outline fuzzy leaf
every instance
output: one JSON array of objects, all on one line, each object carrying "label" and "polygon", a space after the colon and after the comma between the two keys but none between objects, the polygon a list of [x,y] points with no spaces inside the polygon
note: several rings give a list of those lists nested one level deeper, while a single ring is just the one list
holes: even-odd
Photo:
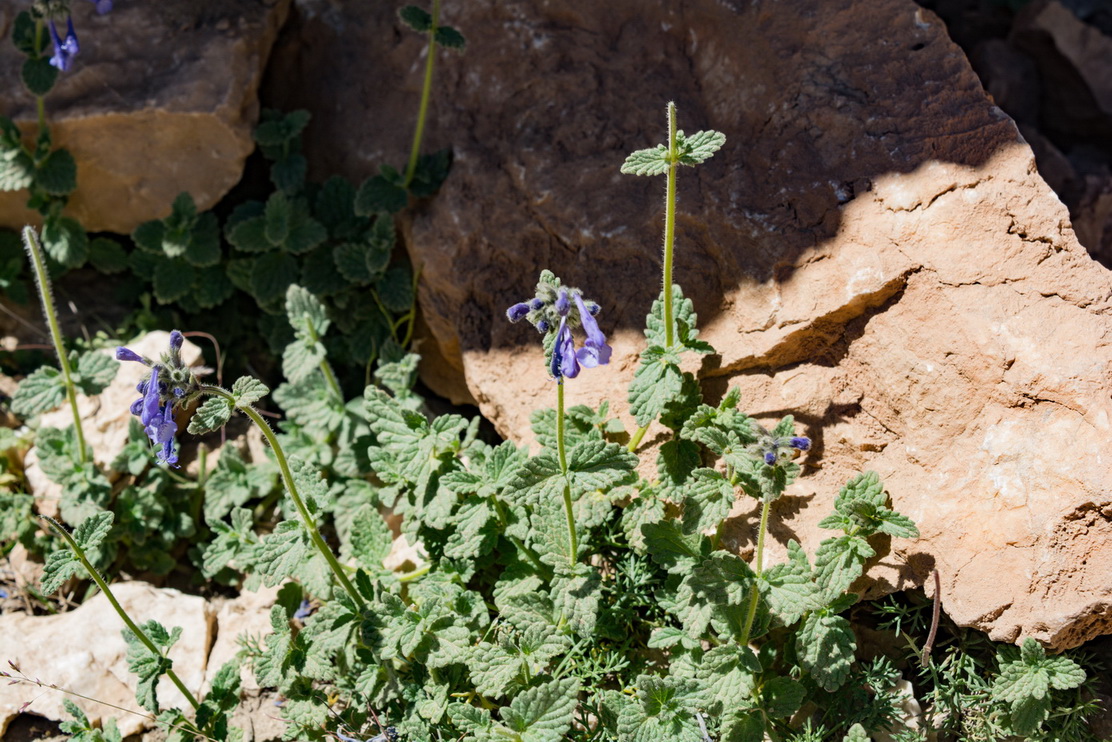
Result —
[{"label": "fuzzy leaf", "polygon": [[732,643],[713,647],[704,655],[703,660],[698,667],[698,679],[709,694],[706,707],[711,714],[720,715],[726,710],[738,708],[748,700],[756,686],[757,678],[761,671],[761,667],[756,655],[748,646],[741,646]]},{"label": "fuzzy leaf", "polygon": [[408,26],[413,30],[422,33],[429,31],[432,27],[432,17],[428,12],[417,6],[409,5],[402,8],[398,11],[399,18]]},{"label": "fuzzy leaf", "polygon": [[57,262],[68,268],[75,268],[81,266],[86,261],[88,254],[88,236],[81,224],[70,217],[46,218],[42,232],[42,245],[47,254]]},{"label": "fuzzy leaf", "polygon": [[53,150],[44,160],[39,163],[35,176],[35,183],[47,193],[54,196],[66,196],[77,188],[76,178],[77,172],[76,163],[71,153],[64,149]]},{"label": "fuzzy leaf", "polygon": [[789,541],[787,548],[789,562],[776,565],[766,570],[759,579],[758,586],[762,598],[768,606],[770,611],[786,625],[794,624],[803,614],[822,607],[819,592],[811,577],[811,571],[802,547],[794,539]]},{"label": "fuzzy leaf", "polygon": [[255,548],[254,559],[257,572],[262,575],[264,585],[270,587],[295,574],[304,561],[310,556],[310,548],[307,534],[299,521],[281,521],[272,533],[264,537]]},{"label": "fuzzy leaf", "polygon": [[11,401],[11,409],[15,414],[25,418],[54,409],[63,403],[66,397],[64,380],[59,370],[49,366],[40,366],[20,383]]},{"label": "fuzzy leaf", "polygon": [[237,379],[232,388],[232,393],[235,398],[235,406],[241,409],[245,409],[264,397],[269,393],[269,388],[259,380],[252,377],[245,376]]},{"label": "fuzzy leaf", "polygon": [[282,356],[282,373],[292,383],[296,383],[306,378],[319,369],[326,356],[326,352],[322,343],[305,338],[298,338],[286,346]]},{"label": "fuzzy leaf", "polygon": [[127,255],[122,246],[116,240],[103,237],[98,237],[90,242],[88,260],[99,273],[114,274],[123,272],[127,267]]},{"label": "fuzzy leaf", "polygon": [[21,67],[21,79],[25,87],[33,96],[40,97],[44,96],[51,91],[58,77],[59,70],[51,65],[49,59],[44,57],[25,59]]},{"label": "fuzzy leaf", "polygon": [[843,738],[843,742],[870,742],[870,738],[864,728],[859,722],[852,725]]},{"label": "fuzzy leaf", "polygon": [[653,560],[671,572],[681,573],[689,570],[695,562],[703,557],[700,546],[703,540],[700,534],[685,534],[676,522],[670,520],[659,523],[647,523],[641,528],[647,551]]},{"label": "fuzzy leaf", "polygon": [[166,259],[162,258],[157,261],[153,281],[154,292],[159,303],[166,304],[177,302],[188,296],[191,292],[196,276],[196,270],[183,259],[179,258]]},{"label": "fuzzy leaf", "polygon": [[355,213],[360,216],[372,216],[379,212],[396,213],[402,210],[408,204],[408,194],[405,189],[389,180],[380,174],[369,178],[362,183],[357,192],[355,202]]},{"label": "fuzzy leaf", "polygon": [[656,419],[669,403],[679,398],[683,389],[683,374],[680,369],[678,355],[659,346],[650,346],[641,353],[641,362],[629,387],[629,398],[630,410],[639,425],[644,426]]},{"label": "fuzzy leaf", "polygon": [[162,654],[157,654],[139,640],[130,629],[123,629],[122,633],[128,646],[127,653],[128,670],[138,675],[138,684],[136,692],[136,700],[145,708],[154,713],[159,713],[156,689],[159,678],[172,667],[172,662],[164,653],[177,641],[183,630],[177,626],[170,633],[156,621],[151,620],[139,627],[160,650]]},{"label": "fuzzy leaf", "polygon": [[351,539],[352,552],[359,564],[373,574],[383,570],[383,561],[390,552],[393,539],[389,528],[376,507],[366,503],[359,509],[354,517]]},{"label": "fuzzy leaf", "polygon": [[681,131],[677,131],[677,148],[679,152],[678,163],[686,165],[694,165],[699,164],[707,160],[724,145],[726,137],[723,133],[712,130],[706,130],[687,136]]},{"label": "fuzzy leaf", "polygon": [[455,28],[447,26],[439,26],[436,30],[435,37],[438,44],[444,47],[459,50],[465,49],[466,44],[465,37]]},{"label": "fuzzy leaf", "polygon": [[119,363],[111,356],[105,353],[94,351],[81,354],[76,365],[74,381],[82,393],[88,396],[94,396],[99,394],[112,383],[119,369]]},{"label": "fuzzy leaf", "polygon": [[250,282],[252,292],[257,300],[261,303],[269,303],[279,298],[285,294],[287,289],[299,276],[299,270],[296,260],[290,255],[278,252],[270,252],[262,255],[256,260],[251,271]]},{"label": "fuzzy leaf", "polygon": [[653,176],[667,173],[669,166],[668,150],[666,146],[661,144],[653,148],[638,150],[628,155],[620,170],[623,174],[646,175]]},{"label": "fuzzy leaf", "polygon": [[40,583],[40,591],[45,595],[50,595],[56,592],[67,580],[83,571],[82,565],[67,546],[50,553],[47,558]]},{"label": "fuzzy leaf", "polygon": [[852,584],[863,572],[865,561],[876,553],[863,538],[845,535],[841,537],[823,540],[815,554],[815,582],[819,585],[823,602],[830,602],[849,589]]},{"label": "fuzzy leaf", "polygon": [[196,411],[190,421],[187,429],[189,433],[196,435],[203,434],[223,427],[229,420],[233,409],[230,402],[220,397],[212,397],[205,402]]},{"label": "fuzzy leaf", "polygon": [[579,680],[572,678],[563,678],[530,688],[517,695],[509,706],[501,710],[502,723],[515,733],[521,742],[560,742],[571,726],[576,707],[579,690]]},{"label": "fuzzy leaf", "polygon": [[820,686],[831,693],[835,691],[848,679],[856,648],[856,640],[849,623],[845,618],[822,611],[815,611],[806,618],[796,638],[796,650],[801,664],[809,671]]}]

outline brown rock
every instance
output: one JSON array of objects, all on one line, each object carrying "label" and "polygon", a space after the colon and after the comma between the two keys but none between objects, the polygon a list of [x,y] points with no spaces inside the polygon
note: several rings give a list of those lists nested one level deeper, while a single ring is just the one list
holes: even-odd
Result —
[{"label": "brown rock", "polygon": [[[506,436],[529,440],[528,414],[555,401],[535,332],[503,321],[504,307],[529,296],[539,270],[547,267],[600,302],[615,351],[610,368],[586,372],[568,386],[568,404],[611,402],[619,411],[641,347],[644,316],[659,287],[662,180],[618,175],[626,154],[662,141],[664,102],[677,100],[681,129],[725,131],[727,146],[705,166],[680,171],[676,276],[699,313],[703,336],[720,351],[699,369],[705,395],[714,402],[732,385],[741,386],[745,409],[767,421],[794,412],[801,432],[816,440],[802,479],[775,510],[774,548],[796,537],[811,551],[827,533],[816,528],[841,484],[858,470],[876,469],[886,481],[896,508],[917,520],[923,539],[893,542],[881,555],[870,595],[920,584],[935,566],[943,576],[943,607],[955,620],[1011,642],[1029,634],[1060,649],[1112,630],[1112,558],[1104,535],[1112,525],[1112,481],[1105,444],[1112,426],[1112,278],[1077,243],[1063,206],[1036,173],[1032,156],[1011,121],[991,101],[938,20],[909,0],[797,0],[773,4],[734,4],[702,0],[649,4],[626,0],[602,5],[479,1],[445,8],[445,21],[460,28],[470,42],[463,58],[441,58],[426,150],[452,143],[455,166],[441,193],[403,226],[412,259],[423,266],[420,298],[431,339],[447,366],[463,368],[466,391],[427,374],[440,392],[473,398]],[[323,85],[269,88],[276,100],[318,111],[306,149],[319,153],[343,131],[351,149],[333,152],[328,171],[363,178],[389,153],[404,153],[419,80],[420,40],[381,44],[396,28],[388,9],[362,6],[313,14],[307,1],[277,64]],[[752,515],[744,503],[730,537],[740,551],[752,550]],[[326,78],[319,73],[336,58],[357,59]],[[339,88],[350,91],[342,108],[326,105]]]},{"label": "brown rock", "polygon": [[[201,209],[210,208],[240,179],[245,158],[255,148],[251,135],[258,113],[257,88],[272,45],[289,9],[289,1],[225,0],[170,0],[158,3],[117,3],[112,13],[98,17],[91,3],[73,3],[73,15],[82,50],[46,100],[56,146],[67,147],[78,161],[78,186],[66,210],[89,229],[128,233],[141,222],[167,216],[174,197],[188,190]],[[34,99],[22,87],[18,71],[23,58],[7,41],[0,46],[0,113],[15,120],[31,137],[36,119]],[[0,225],[14,227],[39,221],[36,214],[25,209],[26,193],[0,193]],[[20,0],[0,0],[0,29],[7,40],[16,13],[28,5]]]},{"label": "brown rock", "polygon": [[1101,137],[1112,133],[1112,39],[1097,28],[1084,22],[1072,11],[1056,0],[1038,0],[1024,7],[1017,18],[1010,38],[1015,45],[1031,54],[1038,64],[1047,101],[1043,108],[1044,125],[1059,132]]}]

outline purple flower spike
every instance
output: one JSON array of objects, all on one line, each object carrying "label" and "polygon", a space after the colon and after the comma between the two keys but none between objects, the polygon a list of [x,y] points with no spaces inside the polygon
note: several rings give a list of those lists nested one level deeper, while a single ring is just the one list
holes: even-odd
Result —
[{"label": "purple flower spike", "polygon": [[142,402],[140,417],[141,421],[146,429],[161,415],[161,404],[158,379],[160,369],[156,366],[152,370]]},{"label": "purple flower spike", "polygon": [[115,358],[120,361],[131,361],[143,363],[145,365],[149,366],[151,365],[150,361],[131,350],[125,347],[119,346],[115,352]]},{"label": "purple flower spike", "polygon": [[557,311],[562,317],[567,315],[570,309],[570,304],[567,290],[561,287],[555,302],[555,307]]},{"label": "purple flower spike", "polygon": [[508,308],[506,313],[508,318],[511,322],[517,322],[526,317],[526,316],[531,310],[529,304],[523,302],[515,304]]},{"label": "purple flower spike", "polygon": [[558,381],[564,378],[575,378],[579,372],[579,364],[577,360],[572,334],[565,318],[561,323],[557,333],[555,342],[553,347],[550,371],[553,377]]},{"label": "purple flower spike", "polygon": [[593,368],[599,365],[604,365],[608,364],[613,349],[607,343],[606,338],[599,328],[592,314],[579,294],[575,292],[574,297],[580,316],[583,328],[587,335],[584,345],[576,354],[579,363],[588,368]]},{"label": "purple flower spike", "polygon": [[810,439],[806,437],[793,437],[790,441],[790,446],[801,451],[805,451],[809,450],[811,443]]},{"label": "purple flower spike", "polygon": [[50,30],[55,52],[50,59],[50,64],[61,71],[65,71],[69,69],[72,63],[72,58],[79,52],[79,45],[71,17],[67,22],[67,34],[64,40],[60,38],[56,26],[52,20],[50,24]]},{"label": "purple flower spike", "polygon": [[172,404],[167,403],[163,409],[161,416],[157,416],[146,426],[145,431],[153,444],[162,448],[156,455],[158,462],[173,465],[177,463],[178,458],[174,450],[174,437],[177,431],[177,426],[173,416]]},{"label": "purple flower spike", "polygon": [[184,340],[184,336],[179,330],[173,330],[170,334],[169,344],[170,344],[171,351],[178,351],[182,347]]}]

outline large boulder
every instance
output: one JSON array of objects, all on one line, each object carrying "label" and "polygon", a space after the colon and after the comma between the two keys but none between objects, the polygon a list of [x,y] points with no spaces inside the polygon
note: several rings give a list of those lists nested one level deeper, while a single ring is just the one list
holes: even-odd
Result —
[{"label": "large boulder", "polygon": [[[254,147],[251,134],[258,117],[258,88],[272,45],[288,12],[290,0],[263,2],[256,0],[168,0],[156,3],[118,2],[111,13],[98,16],[92,3],[71,3],[81,51],[45,100],[56,146],[69,148],[77,163],[77,191],[71,196],[66,213],[79,219],[87,229],[128,233],[141,222],[166,216],[176,195],[188,190],[201,210],[210,208],[241,179],[244,161]],[[6,40],[0,47],[0,115],[14,119],[30,137],[36,129],[36,101],[23,87],[18,73],[24,57]],[[16,227],[39,222],[38,214],[25,209],[26,192],[4,192],[0,194],[0,226]],[[16,14],[30,5],[22,0],[0,0],[0,34],[7,40]]]},{"label": "large boulder", "polygon": [[[676,100],[683,130],[718,129],[727,144],[707,165],[681,171],[675,278],[694,300],[704,337],[719,350],[698,371],[709,400],[739,385],[746,410],[767,421],[791,412],[815,442],[802,479],[774,512],[773,542],[797,538],[810,550],[828,533],[816,528],[841,484],[859,469],[880,472],[898,509],[918,521],[922,539],[895,542],[881,558],[869,595],[921,585],[934,568],[941,572],[943,607],[954,620],[1006,641],[1032,636],[1060,649],[1112,630],[1112,476],[1106,442],[1112,429],[1112,277],[1078,245],[1065,209],[1041,178],[1012,120],[995,107],[940,21],[910,0],[796,0],[774,3],[733,3],[702,0],[532,3],[478,0],[445,7],[445,20],[467,35],[467,52],[439,60],[426,150],[451,143],[456,163],[440,194],[403,225],[411,258],[423,268],[419,299],[427,323],[425,380],[461,402],[472,398],[505,436],[527,442],[531,410],[555,403],[535,332],[504,321],[505,307],[530,295],[539,270],[547,267],[600,302],[615,350],[611,367],[585,373],[569,385],[569,404],[610,401],[618,411],[644,342],[639,330],[659,286],[663,180],[619,175],[626,154],[664,140],[664,103]],[[306,0],[276,60],[278,74],[266,92],[277,104],[314,110],[307,149],[318,154],[344,140],[323,171],[361,178],[405,153],[420,80],[421,38],[401,32],[391,10],[374,4],[327,9]],[[752,549],[752,518],[742,502],[729,541],[742,552]]]}]

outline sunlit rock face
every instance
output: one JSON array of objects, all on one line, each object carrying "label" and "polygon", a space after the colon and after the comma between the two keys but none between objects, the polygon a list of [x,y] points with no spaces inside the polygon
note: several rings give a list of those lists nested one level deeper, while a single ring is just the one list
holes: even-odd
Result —
[{"label": "sunlit rock face", "polygon": [[[489,2],[446,4],[443,19],[468,37],[467,51],[440,55],[425,150],[452,145],[455,165],[441,192],[402,226],[411,256],[420,265],[426,383],[459,400],[474,400],[506,436],[530,441],[529,412],[555,402],[536,332],[503,320],[504,309],[529,294],[540,270],[547,267],[601,303],[600,323],[615,349],[611,364],[568,382],[568,404],[611,402],[619,412],[644,342],[639,331],[659,285],[664,180],[619,175],[626,154],[664,140],[664,104],[677,101],[681,129],[723,131],[727,144],[708,164],[680,170],[675,279],[695,302],[703,337],[720,351],[696,368],[709,401],[740,385],[744,408],[766,421],[791,412],[815,444],[804,460],[804,477],[774,511],[773,542],[799,538],[809,550],[830,533],[816,529],[841,484],[858,470],[875,469],[884,477],[897,509],[917,520],[923,537],[882,547],[869,595],[920,585],[938,568],[944,608],[954,619],[1008,641],[1031,635],[1060,649],[1112,630],[1112,493],[1107,445],[1112,409],[1112,277],[1079,247],[1063,206],[1040,178],[1013,122],[995,107],[938,19],[909,0],[749,2]],[[405,158],[418,101],[424,43],[378,4],[338,7],[301,1],[278,48],[268,93],[285,106],[317,111],[306,146],[320,178],[337,172],[359,180]],[[727,537],[742,554],[753,548],[752,503],[741,502]]]},{"label": "sunlit rock face", "polygon": [[[56,146],[68,148],[77,161],[77,188],[65,210],[89,230],[128,233],[142,222],[166,216],[176,195],[188,190],[201,210],[210,208],[241,179],[245,157],[255,148],[251,134],[259,116],[258,89],[274,40],[289,11],[290,1],[224,0],[204,2],[169,0],[156,3],[117,2],[112,12],[100,16],[92,3],[73,2],[73,18],[81,49],[47,97],[46,107]],[[0,47],[0,114],[11,118],[32,138],[37,129],[35,100],[21,85],[19,71],[24,58],[7,40],[16,14],[29,5],[21,0],[0,0],[0,29],[5,42]],[[38,214],[25,209],[26,192],[0,192],[0,225],[14,227],[39,221]]]}]

